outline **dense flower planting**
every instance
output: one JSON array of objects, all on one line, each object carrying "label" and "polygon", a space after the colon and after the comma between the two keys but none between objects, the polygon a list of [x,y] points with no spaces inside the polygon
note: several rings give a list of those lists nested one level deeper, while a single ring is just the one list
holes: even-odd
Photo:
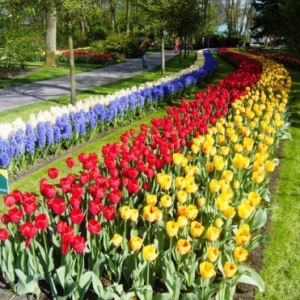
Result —
[{"label": "dense flower planting", "polygon": [[292,57],[291,55],[279,54],[269,53],[265,52],[261,52],[257,50],[253,49],[248,49],[247,51],[256,55],[260,55],[274,60],[279,63],[282,63],[284,66],[292,68],[297,70],[300,69],[300,61],[299,57]]},{"label": "dense flower planting", "polygon": [[26,168],[27,165],[34,164],[37,159],[45,157],[48,154],[55,154],[62,148],[67,149],[80,142],[91,138],[96,134],[107,129],[112,126],[120,125],[126,120],[130,120],[143,112],[146,112],[164,103],[173,97],[177,97],[186,92],[191,91],[200,80],[215,70],[216,66],[216,62],[209,52],[198,52],[198,58],[194,65],[174,75],[165,77],[160,80],[129,89],[124,89],[110,95],[105,96],[91,97],[82,101],[78,101],[75,106],[71,105],[58,107],[53,107],[48,111],[43,111],[37,115],[31,115],[27,123],[19,118],[11,124],[0,124],[0,167],[7,168],[10,173]]},{"label": "dense flower planting", "polygon": [[[39,280],[44,280],[49,284],[54,299],[82,299],[89,289],[103,299],[205,299],[232,299],[238,281],[256,285],[260,291],[264,291],[264,283],[256,272],[247,265],[248,253],[265,240],[257,231],[265,224],[271,203],[268,187],[270,173],[275,169],[277,162],[274,154],[280,138],[286,137],[286,106],[292,81],[284,68],[271,60],[222,50],[223,55],[230,55],[240,62],[240,68],[215,86],[211,86],[204,92],[196,94],[196,100],[188,102],[183,99],[180,106],[168,109],[168,117],[152,120],[152,126],[141,125],[139,132],[131,130],[121,135],[119,142],[105,145],[102,149],[103,163],[99,163],[97,153],[81,153],[76,161],[72,157],[65,160],[70,172],[66,177],[59,178],[60,171],[53,167],[48,169],[47,177],[40,179],[40,196],[16,190],[3,198],[9,211],[0,217],[5,228],[0,229],[0,240],[1,270],[7,277],[14,291],[19,294],[39,293]],[[74,164],[82,164],[81,174],[72,174]]]},{"label": "dense flower planting", "polygon": [[[112,54],[108,54],[102,53],[91,52],[88,50],[74,50],[74,62],[76,63],[80,63],[95,64],[105,66],[117,62],[117,60],[116,55]],[[69,62],[69,56],[70,58],[69,52],[68,50],[64,50],[60,52],[62,53],[56,55],[59,62]]]}]

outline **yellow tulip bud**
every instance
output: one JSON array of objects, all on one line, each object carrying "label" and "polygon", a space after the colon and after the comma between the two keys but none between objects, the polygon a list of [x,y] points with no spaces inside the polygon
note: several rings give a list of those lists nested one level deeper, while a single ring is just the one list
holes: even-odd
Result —
[{"label": "yellow tulip bud", "polygon": [[238,262],[243,262],[247,260],[248,256],[248,251],[245,249],[241,247],[236,247],[234,251],[234,259]]},{"label": "yellow tulip bud", "polygon": [[202,225],[200,222],[196,221],[192,221],[190,227],[190,233],[192,237],[197,238],[201,236],[204,231],[205,227],[203,226]]},{"label": "yellow tulip bud", "polygon": [[133,237],[132,236],[129,242],[129,244],[132,250],[135,252],[139,251],[141,248],[143,241],[140,237],[136,236]]},{"label": "yellow tulip bud", "polygon": [[132,222],[136,222],[139,216],[139,212],[138,209],[131,209],[130,219]]},{"label": "yellow tulip bud", "polygon": [[237,266],[234,263],[227,261],[224,266],[224,273],[225,277],[231,278],[232,277],[236,274],[237,270]]},{"label": "yellow tulip bud", "polygon": [[157,258],[158,254],[156,253],[156,249],[154,245],[148,245],[144,247],[143,246],[142,254],[143,258],[147,261],[153,261]]},{"label": "yellow tulip bud", "polygon": [[112,237],[112,242],[115,247],[118,248],[122,243],[123,236],[122,238],[122,236],[118,234],[114,234],[113,239]]},{"label": "yellow tulip bud", "polygon": [[130,218],[131,214],[131,210],[129,206],[122,206],[120,209],[120,217],[124,220],[126,220]]},{"label": "yellow tulip bud", "polygon": [[218,248],[214,247],[208,247],[206,252],[206,256],[207,258],[210,262],[214,262],[218,259],[219,255],[219,251]]},{"label": "yellow tulip bud", "polygon": [[172,237],[177,235],[179,228],[179,227],[177,223],[173,221],[168,221],[166,224],[166,231],[169,237]]},{"label": "yellow tulip bud", "polygon": [[205,261],[201,263],[200,262],[199,268],[199,272],[202,278],[203,277],[205,279],[209,279],[214,276],[215,276],[216,272],[215,273],[214,265],[212,263]]},{"label": "yellow tulip bud", "polygon": [[184,255],[190,252],[191,248],[191,244],[185,239],[179,239],[177,242],[176,246],[176,250],[182,255]]},{"label": "yellow tulip bud", "polygon": [[165,194],[164,197],[163,195],[160,201],[163,207],[165,208],[169,208],[172,204],[173,203],[172,199],[170,195]]},{"label": "yellow tulip bud", "polygon": [[181,204],[186,202],[188,198],[188,194],[187,192],[183,190],[180,190],[178,191],[176,196],[179,203],[181,203]]},{"label": "yellow tulip bud", "polygon": [[157,196],[155,195],[147,195],[146,201],[148,205],[150,205],[155,206],[157,202]]},{"label": "yellow tulip bud", "polygon": [[179,216],[177,220],[177,223],[180,229],[182,229],[188,225],[188,220],[186,216]]},{"label": "yellow tulip bud", "polygon": [[207,230],[206,235],[207,240],[211,241],[212,242],[218,239],[220,234],[220,230],[217,228],[213,226],[209,226]]}]

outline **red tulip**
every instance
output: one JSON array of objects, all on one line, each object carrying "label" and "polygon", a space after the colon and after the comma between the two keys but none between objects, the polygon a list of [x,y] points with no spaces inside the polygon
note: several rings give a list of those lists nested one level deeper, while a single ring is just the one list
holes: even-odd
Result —
[{"label": "red tulip", "polygon": [[143,187],[146,191],[150,190],[151,186],[151,183],[149,182],[144,182]]},{"label": "red tulip", "polygon": [[52,179],[56,179],[58,177],[59,173],[57,169],[53,167],[54,168],[49,168],[47,172],[49,177]]},{"label": "red tulip", "polygon": [[140,188],[138,180],[134,179],[130,179],[128,182],[127,186],[126,187],[129,193],[132,194],[136,194],[139,190]]},{"label": "red tulip", "polygon": [[78,208],[76,209],[74,209],[70,211],[70,217],[71,221],[75,224],[79,224],[83,221],[84,217],[84,214],[82,210]]},{"label": "red tulip", "polygon": [[122,172],[122,176],[125,176],[131,179],[136,179],[138,176],[139,175],[139,171],[134,167],[129,167],[131,168],[123,169]]},{"label": "red tulip", "polygon": [[67,226],[63,231],[61,235],[62,241],[64,243],[71,243],[73,240],[75,236],[75,234],[73,230],[72,226]]},{"label": "red tulip", "polygon": [[98,187],[96,184],[91,186],[88,189],[88,191],[92,197],[97,199],[101,199],[105,196],[106,192],[106,188],[102,188]]},{"label": "red tulip", "polygon": [[27,197],[29,198],[25,198],[23,202],[23,208],[26,214],[30,215],[34,213],[37,210],[38,206],[37,202],[35,197]]},{"label": "red tulip", "polygon": [[62,246],[61,251],[63,255],[66,255],[68,253],[69,247],[69,243],[62,243]]},{"label": "red tulip", "polygon": [[114,189],[108,193],[108,198],[112,204],[113,203],[116,204],[120,202],[122,195],[122,194],[121,190],[117,189]]},{"label": "red tulip", "polygon": [[64,231],[68,226],[67,222],[60,220],[59,220],[56,226],[56,229],[58,233],[62,234]]},{"label": "red tulip", "polygon": [[35,237],[37,233],[37,229],[35,225],[34,224],[30,222],[27,222],[21,225],[20,226],[20,231],[22,235],[26,238],[31,238]]},{"label": "red tulip", "polygon": [[35,225],[37,229],[42,230],[46,229],[48,227],[49,223],[49,222],[48,218],[46,214],[42,213],[43,214],[38,214],[40,215],[35,216]]},{"label": "red tulip", "polygon": [[64,213],[66,208],[66,204],[64,200],[60,198],[54,198],[56,199],[52,199],[51,206],[49,207],[52,211],[54,214],[59,215]]},{"label": "red tulip", "polygon": [[23,195],[21,191],[17,190],[13,190],[11,193],[11,194],[15,199],[16,203],[22,202],[23,200]]},{"label": "red tulip", "polygon": [[108,179],[110,188],[116,189],[120,187],[119,186],[121,185],[121,179],[118,177],[112,177]]},{"label": "red tulip", "polygon": [[54,185],[50,184],[46,183],[48,184],[41,184],[40,187],[40,191],[41,195],[47,198],[52,198],[56,196],[57,192],[56,187]]},{"label": "red tulip", "polygon": [[102,210],[103,206],[101,202],[97,199],[93,199],[95,200],[91,200],[88,205],[89,211],[92,215],[98,215]]},{"label": "red tulip", "polygon": [[78,198],[82,197],[82,196],[84,192],[83,187],[81,185],[77,184],[73,185],[71,188],[71,192],[73,197]]},{"label": "red tulip", "polygon": [[1,215],[1,220],[4,225],[6,225],[10,222],[10,218],[8,214],[4,213],[5,214]]},{"label": "red tulip", "polygon": [[107,188],[109,187],[109,183],[107,178],[101,175],[100,175],[95,178],[95,182],[98,187],[103,187]]},{"label": "red tulip", "polygon": [[71,190],[71,184],[68,178],[66,177],[62,178],[60,180],[60,186],[64,194],[65,193],[69,193]]},{"label": "red tulip", "polygon": [[105,219],[109,221],[114,219],[116,216],[116,211],[114,206],[105,206],[103,209],[103,215]]},{"label": "red tulip", "polygon": [[13,207],[11,206],[15,205],[16,201],[15,197],[11,194],[7,194],[9,195],[4,195],[3,197],[5,205],[8,207]]},{"label": "red tulip", "polygon": [[81,173],[80,176],[80,183],[83,185],[87,184],[88,182],[89,184],[90,178],[90,174],[88,173]]},{"label": "red tulip", "polygon": [[100,222],[94,219],[90,219],[88,222],[88,231],[92,234],[97,234],[99,233],[101,229],[101,225]]},{"label": "red tulip", "polygon": [[73,196],[71,196],[69,202],[72,208],[75,209],[80,207],[81,203],[81,198],[77,198]]},{"label": "red tulip", "polygon": [[72,157],[68,157],[66,160],[66,163],[69,168],[73,168],[75,164],[75,162],[73,158]]},{"label": "red tulip", "polygon": [[20,220],[21,220],[23,216],[23,212],[22,210],[15,207],[13,208],[8,211],[8,215],[11,222],[16,223],[20,222]]},{"label": "red tulip", "polygon": [[113,169],[116,168],[116,161],[110,156],[111,157],[106,157],[104,158],[104,162],[105,166],[109,169]]},{"label": "red tulip", "polygon": [[84,237],[77,235],[76,235],[73,240],[71,244],[74,251],[78,253],[82,253],[84,250],[86,246],[86,241]]},{"label": "red tulip", "polygon": [[9,236],[9,232],[5,229],[4,228],[0,228],[0,240],[3,241],[7,240]]}]

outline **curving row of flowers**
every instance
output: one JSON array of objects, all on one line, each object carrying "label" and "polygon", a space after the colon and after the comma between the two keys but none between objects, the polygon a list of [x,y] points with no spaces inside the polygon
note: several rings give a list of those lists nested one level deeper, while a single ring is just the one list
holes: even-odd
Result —
[{"label": "curving row of flowers", "polygon": [[[256,285],[261,292],[265,288],[261,278],[247,263],[249,252],[262,243],[266,238],[259,234],[259,229],[265,224],[271,203],[268,185],[270,174],[276,167],[275,150],[280,139],[286,136],[287,116],[286,107],[292,81],[284,68],[273,61],[251,55],[243,55],[221,49],[222,54],[231,56],[240,62],[240,68],[215,86],[211,85],[205,92],[197,93],[194,101],[182,101],[180,106],[168,109],[168,116],[161,119],[152,119],[151,126],[142,125],[139,132],[131,130],[121,135],[119,142],[105,145],[102,149],[103,163],[99,163],[97,153],[81,153],[76,161],[70,157],[65,160],[70,171],[67,176],[60,178],[59,171],[54,167],[48,169],[48,177],[40,180],[40,196],[16,190],[3,198],[9,211],[1,216],[1,221],[7,227],[0,229],[0,266],[16,294],[40,293],[39,281],[44,279],[49,285],[54,299],[83,299],[86,294],[96,294],[101,299],[160,299],[181,300],[190,299],[217,300],[232,299],[238,282]],[[72,174],[72,168],[79,163],[83,166],[80,174]]]},{"label": "curving row of flowers", "polygon": [[68,149],[74,145],[91,138],[96,134],[107,129],[112,126],[123,124],[125,120],[130,120],[136,116],[148,111],[161,105],[172,98],[177,97],[193,89],[198,82],[216,69],[216,63],[212,55],[207,51],[199,51],[197,60],[194,65],[174,75],[165,77],[160,80],[129,89],[123,89],[113,94],[105,96],[90,97],[82,101],[78,101],[75,106],[71,105],[58,107],[53,107],[48,111],[41,111],[37,116],[32,114],[26,123],[20,117],[11,124],[0,124],[0,167],[5,168],[11,173],[24,169],[29,165],[34,164],[36,160],[44,157],[49,154],[56,154],[61,148]]}]

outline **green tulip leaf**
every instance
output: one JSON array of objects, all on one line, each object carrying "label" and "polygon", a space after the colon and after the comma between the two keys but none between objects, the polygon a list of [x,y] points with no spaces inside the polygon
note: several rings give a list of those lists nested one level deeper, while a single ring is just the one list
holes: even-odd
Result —
[{"label": "green tulip leaf", "polygon": [[267,220],[267,212],[265,208],[257,208],[251,216],[248,221],[249,227],[250,225],[251,230],[255,230],[264,226]]},{"label": "green tulip leaf", "polygon": [[260,292],[264,292],[265,288],[264,282],[263,281],[259,274],[253,269],[247,266],[243,265],[242,265],[238,267],[239,272],[240,272],[243,274],[239,277],[238,282],[254,285],[258,288]]},{"label": "green tulip leaf", "polygon": [[84,296],[90,285],[92,281],[93,277],[93,272],[89,271],[85,273],[80,277],[78,285],[78,292],[81,300],[83,296]]},{"label": "green tulip leaf", "polygon": [[167,293],[157,293],[153,298],[153,300],[173,300],[173,298],[171,294]]},{"label": "green tulip leaf", "polygon": [[15,272],[18,278],[18,282],[16,287],[16,291],[18,295],[25,295],[29,293],[36,294],[40,294],[41,292],[38,283],[38,276],[29,275],[29,276],[23,273],[23,271],[19,269],[16,269]]},{"label": "green tulip leaf", "polygon": [[192,293],[187,293],[183,295],[180,300],[198,300],[198,296],[196,294]]}]

